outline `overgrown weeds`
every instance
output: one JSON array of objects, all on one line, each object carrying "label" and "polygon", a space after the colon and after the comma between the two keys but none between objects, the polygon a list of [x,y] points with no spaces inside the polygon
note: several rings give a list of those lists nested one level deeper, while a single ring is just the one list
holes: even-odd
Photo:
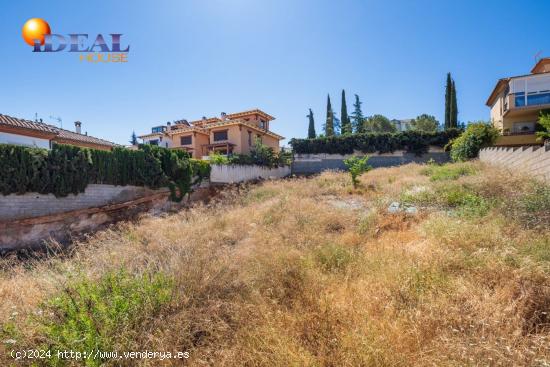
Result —
[{"label": "overgrown weeds", "polygon": [[[4,259],[0,265],[0,365],[14,364],[8,350],[40,346],[81,350],[88,348],[189,351],[188,365],[251,366],[433,366],[492,365],[535,366],[550,362],[549,293],[548,186],[523,177],[515,177],[475,162],[428,167],[416,165],[372,170],[358,179],[376,189],[351,190],[345,173],[327,172],[315,177],[275,181],[229,189],[219,201],[161,218],[145,218],[136,224],[125,224],[97,234],[76,246],[71,256],[28,260]],[[181,365],[182,360],[104,360],[102,365]],[[389,213],[388,204],[397,200],[418,206],[418,213]],[[71,365],[74,361],[53,361],[58,365]]]}]

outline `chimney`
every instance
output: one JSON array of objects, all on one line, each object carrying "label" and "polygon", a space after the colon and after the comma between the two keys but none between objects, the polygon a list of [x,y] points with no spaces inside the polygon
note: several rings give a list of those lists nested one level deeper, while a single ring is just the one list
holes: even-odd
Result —
[{"label": "chimney", "polygon": [[80,121],[76,121],[74,122],[75,126],[75,129],[76,133],[81,134],[81,127],[82,123]]},{"label": "chimney", "polygon": [[226,120],[227,114],[225,112],[221,112],[221,120],[224,121]]}]

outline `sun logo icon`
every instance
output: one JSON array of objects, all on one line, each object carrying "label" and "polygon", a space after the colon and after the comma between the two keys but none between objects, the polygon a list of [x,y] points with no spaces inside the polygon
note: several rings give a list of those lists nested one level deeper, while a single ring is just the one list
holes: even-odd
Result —
[{"label": "sun logo icon", "polygon": [[35,40],[39,41],[40,45],[44,45],[45,41],[45,35],[51,34],[51,30],[49,24],[44,20],[40,18],[30,18],[24,25],[22,29],[22,35],[25,42],[31,46],[35,46]]}]

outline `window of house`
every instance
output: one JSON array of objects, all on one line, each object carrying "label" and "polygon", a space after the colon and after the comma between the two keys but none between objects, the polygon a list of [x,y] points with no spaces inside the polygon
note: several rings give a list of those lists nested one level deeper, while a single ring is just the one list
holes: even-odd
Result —
[{"label": "window of house", "polygon": [[151,145],[157,145],[158,147],[159,143],[159,140],[155,140],[157,139],[153,140],[150,140],[149,143]]},{"label": "window of house", "polygon": [[527,105],[534,105],[549,104],[550,102],[550,93],[546,92],[542,92],[534,94],[529,93],[527,97]]},{"label": "window of house", "polygon": [[515,122],[517,123],[513,123],[512,133],[533,133],[535,130],[535,122]]},{"label": "window of house", "polygon": [[251,146],[252,144],[252,132],[250,131],[248,131],[248,145]]},{"label": "window of house", "polygon": [[153,127],[152,129],[152,133],[160,133],[164,131],[165,131],[166,126],[160,126],[156,127]]},{"label": "window of house", "polygon": [[228,131],[226,130],[222,131],[217,131],[213,132],[213,140],[216,141],[221,141],[228,140]]},{"label": "window of house", "polygon": [[266,127],[266,121],[262,120],[260,120],[260,128],[265,129]]},{"label": "window of house", "polygon": [[515,106],[518,107],[525,106],[525,93],[523,92],[519,92],[515,94]]},{"label": "window of house", "polygon": [[191,145],[192,143],[192,136],[190,135],[188,136],[183,136],[180,138],[180,142],[182,146],[185,145]]}]

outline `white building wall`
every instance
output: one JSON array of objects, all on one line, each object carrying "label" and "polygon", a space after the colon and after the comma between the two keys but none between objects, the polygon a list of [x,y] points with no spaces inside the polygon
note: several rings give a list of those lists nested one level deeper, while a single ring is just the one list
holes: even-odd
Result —
[{"label": "white building wall", "polygon": [[166,148],[171,148],[173,145],[171,139],[167,136],[162,136],[162,141],[160,141],[160,137],[146,137],[142,139],[144,144],[150,144],[150,142],[155,140],[159,141],[158,146]]},{"label": "white building wall", "polygon": [[273,179],[285,177],[291,174],[290,166],[271,168],[253,165],[211,165],[211,169],[210,182],[215,183],[236,183],[259,179]]},{"label": "white building wall", "polygon": [[12,134],[10,133],[0,132],[0,144],[9,144],[26,146],[31,147],[35,147],[49,149],[50,147],[50,143],[48,139],[45,139],[20,135]]}]

